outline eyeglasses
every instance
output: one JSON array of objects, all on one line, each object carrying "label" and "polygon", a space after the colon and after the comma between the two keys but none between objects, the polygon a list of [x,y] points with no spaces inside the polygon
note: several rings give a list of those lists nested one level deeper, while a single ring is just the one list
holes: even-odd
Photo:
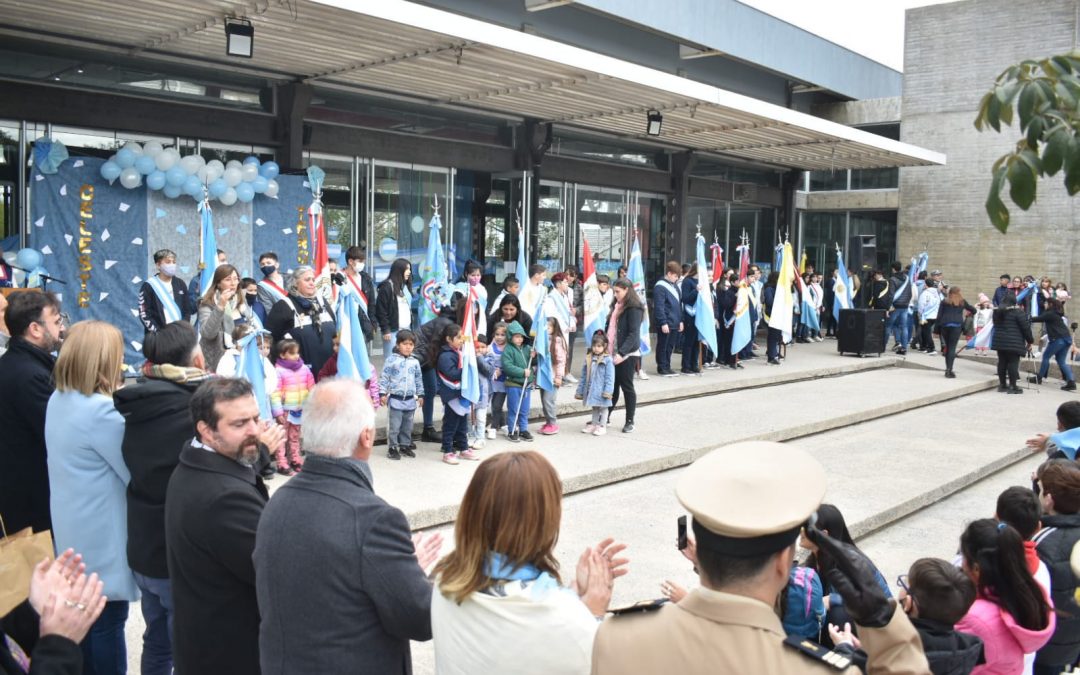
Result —
[{"label": "eyeglasses", "polygon": [[908,578],[908,574],[902,574],[897,577],[896,585],[910,595],[910,591]]}]

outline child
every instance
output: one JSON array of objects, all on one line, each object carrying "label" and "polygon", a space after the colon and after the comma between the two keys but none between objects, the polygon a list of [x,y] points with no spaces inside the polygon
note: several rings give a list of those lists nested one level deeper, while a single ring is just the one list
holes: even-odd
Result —
[{"label": "child", "polygon": [[494,326],[491,344],[485,356],[492,374],[490,380],[490,389],[491,395],[489,407],[489,419],[492,425],[487,431],[487,436],[489,440],[496,438],[497,429],[504,428],[506,424],[504,408],[507,396],[506,391],[505,376],[501,367],[501,358],[506,346],[507,334],[507,324],[498,321]]},{"label": "child", "polygon": [[440,336],[441,349],[436,352],[435,366],[438,382],[438,393],[444,405],[442,425],[442,444],[443,462],[452,465],[459,465],[459,459],[480,460],[479,455],[468,447],[467,430],[470,405],[469,401],[461,397],[461,379],[462,371],[460,350],[464,340],[460,326],[450,323],[445,326]]},{"label": "child", "polygon": [[506,346],[501,358],[501,368],[505,376],[505,383],[507,395],[508,419],[508,440],[512,442],[532,441],[533,437],[528,431],[528,415],[531,402],[531,387],[536,381],[531,367],[530,350],[525,345],[525,332],[519,322],[513,321],[507,329],[510,341]]},{"label": "child", "polygon": [[423,403],[424,390],[420,362],[413,355],[416,340],[413,332],[407,329],[403,329],[398,332],[396,345],[393,352],[385,362],[383,371],[378,383],[379,398],[382,404],[388,407],[388,458],[392,460],[400,460],[401,455],[415,459],[415,446],[412,441],[413,419],[416,408]]},{"label": "child", "polygon": [[597,332],[592,338],[589,355],[583,367],[575,398],[592,407],[592,419],[582,428],[582,433],[590,433],[597,436],[606,434],[606,420],[611,406],[614,388],[615,366],[608,352],[608,339],[602,332]]},{"label": "child", "polygon": [[[340,333],[333,338],[333,351],[331,355],[319,371],[316,377],[316,382],[326,379],[336,377],[338,373],[337,361],[340,342]],[[375,410],[380,409],[380,397],[378,372],[373,363],[369,362],[371,373],[371,377],[365,381],[365,387],[367,388],[369,397]]]},{"label": "child", "polygon": [[549,317],[547,321],[550,340],[549,353],[552,361],[551,368],[555,388],[551,391],[540,389],[541,401],[546,423],[541,428],[539,433],[546,435],[553,435],[558,433],[559,429],[557,422],[557,394],[566,373],[567,345],[558,321],[553,317]]},{"label": "child", "polygon": [[289,476],[302,468],[303,462],[300,450],[302,407],[310,391],[315,385],[315,379],[307,365],[301,360],[299,345],[295,340],[285,339],[277,343],[278,359],[276,363],[276,369],[280,382],[280,404],[277,408],[284,412],[277,420],[286,427],[286,442],[284,448],[279,448],[275,454],[279,473]]},{"label": "child", "polygon": [[510,274],[505,277],[502,283],[500,291],[488,309],[488,314],[489,318],[495,316],[499,310],[501,301],[506,295],[512,295],[517,296],[520,289],[520,283],[516,275]]},{"label": "child", "polygon": [[480,376],[480,400],[471,406],[470,421],[468,436],[470,448],[481,449],[485,448],[485,431],[487,423],[491,384],[492,369],[487,359],[488,344],[485,336],[479,335],[474,342],[477,364],[477,369]]},{"label": "child", "polygon": [[[984,292],[978,295],[978,300],[973,326],[974,334],[977,336],[981,329],[992,322],[993,312],[993,307],[991,301]],[[988,350],[988,346],[981,346],[976,348],[976,354],[985,354]]]}]

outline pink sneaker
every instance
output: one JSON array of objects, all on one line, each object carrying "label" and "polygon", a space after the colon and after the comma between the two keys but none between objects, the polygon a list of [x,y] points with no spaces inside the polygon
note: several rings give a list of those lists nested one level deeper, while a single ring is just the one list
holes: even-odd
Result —
[{"label": "pink sneaker", "polygon": [[593,433],[596,427],[593,423],[589,422],[584,427],[581,431],[586,434],[590,434]]},{"label": "pink sneaker", "polygon": [[456,465],[460,464],[457,453],[453,452],[443,454],[442,462],[451,465]]},{"label": "pink sneaker", "polygon": [[597,426],[592,432],[594,436],[602,436],[606,434],[606,426]]},{"label": "pink sneaker", "polygon": [[468,449],[457,453],[459,458],[461,459],[473,461],[478,461],[481,459],[479,455],[471,449]]},{"label": "pink sneaker", "polygon": [[558,424],[546,424],[542,426],[539,432],[544,435],[553,435],[558,433],[559,429]]}]

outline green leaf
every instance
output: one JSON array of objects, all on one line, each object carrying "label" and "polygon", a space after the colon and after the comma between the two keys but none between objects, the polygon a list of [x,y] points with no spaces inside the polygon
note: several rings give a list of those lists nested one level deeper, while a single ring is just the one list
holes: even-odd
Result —
[{"label": "green leaf", "polygon": [[1000,191],[1007,171],[1006,167],[1002,166],[994,172],[989,193],[986,201],[985,208],[993,226],[1004,234],[1007,230],[1010,216],[1007,208],[1000,197]]},{"label": "green leaf", "polygon": [[1035,200],[1036,174],[1026,162],[1017,158],[1008,165],[1007,175],[1010,186],[1009,194],[1012,201],[1023,210],[1027,210]]},{"label": "green leaf", "polygon": [[1008,110],[1011,117],[1011,106],[1007,106],[1003,107],[1000,102],[995,96],[991,95],[988,99],[986,114],[986,121],[995,131],[1000,132],[1000,117],[1002,109]]},{"label": "green leaf", "polygon": [[1054,88],[1061,105],[1060,107],[1065,109],[1076,110],[1077,108],[1077,98],[1073,92],[1068,89],[1065,85],[1060,82],[1055,84]]},{"label": "green leaf", "polygon": [[1065,172],[1064,183],[1070,196],[1074,195],[1080,191],[1080,141],[1074,135],[1069,135],[1066,153],[1064,163]]},{"label": "green leaf", "polygon": [[[1055,101],[1054,88],[1049,79],[1041,78],[1035,81],[1035,82],[1038,87],[1039,99],[1040,104],[1050,103]],[[1037,106],[1038,110],[1041,106]]]},{"label": "green leaf", "polygon": [[1035,107],[1038,100],[1038,88],[1036,84],[1029,82],[1023,86],[1020,92],[1017,108],[1019,114],[1021,130],[1026,130],[1034,113]]},{"label": "green leaf", "polygon": [[1031,121],[1028,127],[1026,137],[1029,148],[1036,148],[1041,141],[1044,128],[1044,122],[1042,117],[1036,116]]},{"label": "green leaf", "polygon": [[1010,105],[1001,106],[999,113],[1000,121],[1005,123],[1006,125],[1011,126],[1013,119],[1013,107]]},{"label": "green leaf", "polygon": [[1062,55],[1051,57],[1050,61],[1056,66],[1060,73],[1069,73],[1073,71],[1073,67],[1068,58]]},{"label": "green leaf", "polygon": [[1041,163],[1042,168],[1046,175],[1051,176],[1055,175],[1061,168],[1064,163],[1066,155],[1068,151],[1069,139],[1069,133],[1060,127],[1055,131],[1047,136],[1043,151]]},{"label": "green leaf", "polygon": [[984,131],[987,124],[986,117],[989,100],[993,96],[993,92],[989,92],[983,96],[979,103],[977,116],[974,121],[975,128],[979,131]]}]

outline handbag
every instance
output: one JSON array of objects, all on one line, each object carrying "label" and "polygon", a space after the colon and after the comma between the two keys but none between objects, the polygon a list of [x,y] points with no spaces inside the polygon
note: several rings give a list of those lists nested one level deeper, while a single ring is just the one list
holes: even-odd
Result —
[{"label": "handbag", "polygon": [[2,517],[0,517],[0,573],[0,617],[7,615],[16,607],[28,599],[31,580],[35,566],[44,558],[55,559],[54,550],[51,532],[47,530],[35,533],[28,527],[8,537]]}]

